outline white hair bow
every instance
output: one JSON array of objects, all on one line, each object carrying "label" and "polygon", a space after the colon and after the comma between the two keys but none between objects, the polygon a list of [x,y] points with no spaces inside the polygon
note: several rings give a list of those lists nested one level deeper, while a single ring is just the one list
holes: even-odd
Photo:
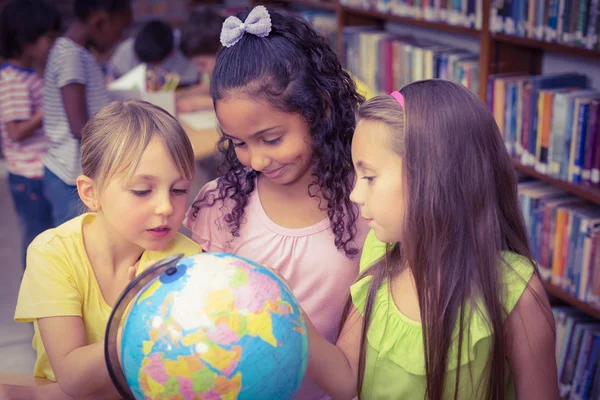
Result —
[{"label": "white hair bow", "polygon": [[230,47],[237,43],[241,39],[245,32],[261,37],[266,37],[270,33],[272,24],[270,16],[266,7],[259,5],[251,10],[244,22],[234,16],[230,16],[224,21],[220,37],[221,44],[226,47]]}]

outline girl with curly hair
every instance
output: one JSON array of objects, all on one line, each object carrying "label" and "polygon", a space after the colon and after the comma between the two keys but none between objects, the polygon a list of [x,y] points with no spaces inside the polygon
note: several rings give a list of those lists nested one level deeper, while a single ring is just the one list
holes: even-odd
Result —
[{"label": "girl with curly hair", "polygon": [[[368,228],[349,198],[354,181],[351,150],[356,110],[364,98],[357,93],[354,82],[341,67],[333,51],[305,20],[295,16],[258,6],[225,21],[221,35],[223,49],[218,55],[211,83],[211,92],[222,137],[218,145],[223,158],[219,179],[209,183],[201,190],[188,213],[184,225],[192,231],[192,238],[207,251],[228,251],[251,259],[274,268],[288,281],[296,297],[320,333],[331,342],[336,341],[341,315],[351,286],[358,274],[358,256]],[[326,394],[307,377],[296,398],[309,399],[326,398]]]}]

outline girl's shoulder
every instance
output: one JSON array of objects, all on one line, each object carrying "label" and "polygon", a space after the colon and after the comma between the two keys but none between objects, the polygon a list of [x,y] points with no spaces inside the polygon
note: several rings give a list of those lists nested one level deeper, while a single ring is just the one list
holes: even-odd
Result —
[{"label": "girl's shoulder", "polygon": [[502,282],[502,297],[507,314],[511,312],[523,294],[535,270],[531,260],[523,256],[516,253],[506,251],[501,253],[500,271],[500,275]]}]

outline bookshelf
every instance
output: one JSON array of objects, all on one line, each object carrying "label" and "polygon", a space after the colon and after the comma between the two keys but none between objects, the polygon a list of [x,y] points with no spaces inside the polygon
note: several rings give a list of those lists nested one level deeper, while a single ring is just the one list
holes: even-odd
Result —
[{"label": "bookshelf", "polygon": [[599,189],[582,184],[573,183],[557,179],[541,173],[531,167],[524,165],[519,161],[513,158],[511,161],[514,168],[523,174],[549,183],[577,196],[596,204],[600,205],[600,189]]},{"label": "bookshelf", "polygon": [[[481,30],[445,23],[381,12],[374,9],[367,9],[344,5],[337,0],[272,0],[271,4],[309,8],[317,10],[328,10],[334,12],[337,20],[337,51],[341,59],[344,59],[343,29],[348,26],[371,25],[382,27],[387,22],[428,29],[437,32],[454,34],[479,39],[479,97],[484,101],[487,97],[487,84],[489,75],[498,73],[526,71],[531,74],[541,74],[542,60],[545,51],[570,57],[579,57],[590,63],[600,62],[600,50],[593,50],[551,42],[542,41],[529,38],[492,32],[490,24],[491,0],[482,0],[481,20]],[[590,202],[600,206],[600,189],[583,184],[576,184],[556,179],[538,172],[533,168],[525,165],[513,158],[512,163],[515,170],[525,175],[551,184]],[[571,305],[600,320],[600,310],[572,296],[563,290],[546,282],[545,287],[549,295],[556,300]],[[258,0],[253,0],[254,4],[259,4]]]}]

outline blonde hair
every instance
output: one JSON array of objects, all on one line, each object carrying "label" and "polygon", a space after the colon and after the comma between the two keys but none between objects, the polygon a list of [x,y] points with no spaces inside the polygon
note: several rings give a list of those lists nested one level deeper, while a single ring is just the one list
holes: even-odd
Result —
[{"label": "blonde hair", "polygon": [[81,151],[82,167],[83,174],[96,181],[101,189],[117,173],[126,172],[126,180],[133,174],[147,146],[155,136],[161,139],[179,171],[187,179],[192,179],[195,171],[193,150],[187,134],[177,120],[166,111],[145,101],[133,100],[122,102],[114,102],[105,106],[87,123],[83,130]]}]

